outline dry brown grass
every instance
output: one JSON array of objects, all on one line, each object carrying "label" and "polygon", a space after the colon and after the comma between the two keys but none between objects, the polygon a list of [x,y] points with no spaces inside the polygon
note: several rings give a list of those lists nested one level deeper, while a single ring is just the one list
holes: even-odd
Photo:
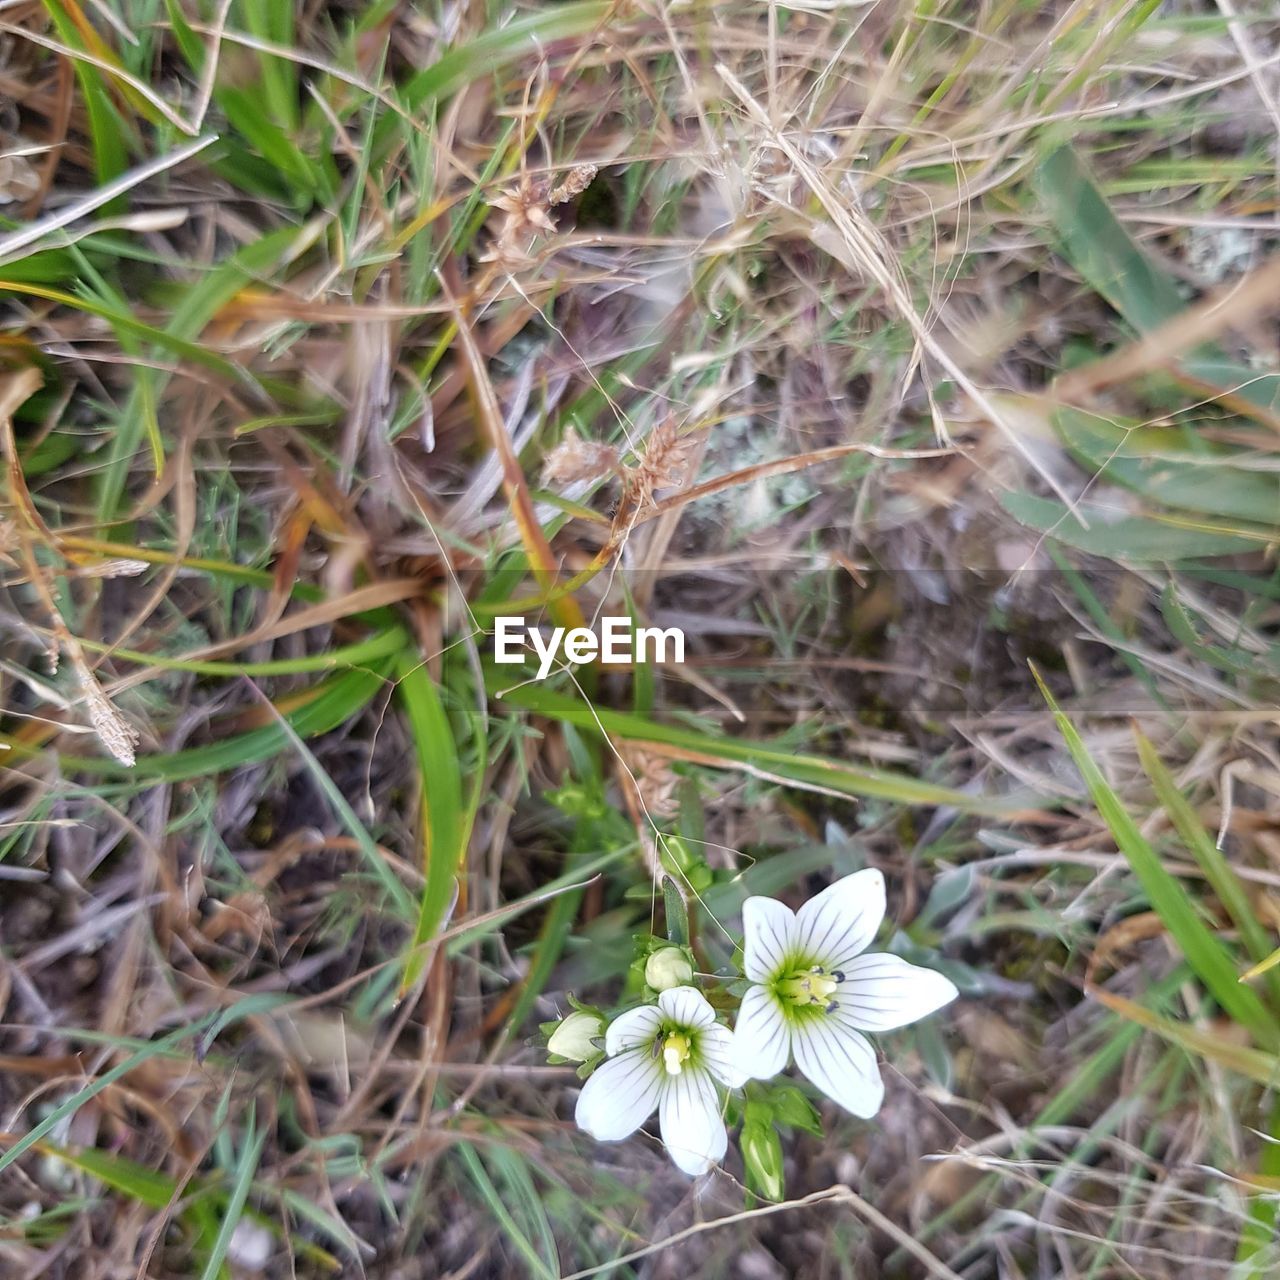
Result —
[{"label": "dry brown grass", "polygon": [[[1141,722],[1237,872],[1264,932],[1280,923],[1273,538],[1224,558],[1081,556],[1000,505],[1011,490],[1140,515],[1155,507],[1067,448],[1053,414],[1063,402],[1124,422],[1187,425],[1230,456],[1204,482],[1227,489],[1275,472],[1274,405],[1192,377],[1179,361],[1211,339],[1259,378],[1275,374],[1277,23],[1264,12],[1186,3],[577,4],[516,8],[49,1],[0,10],[0,278],[8,293],[0,365],[7,470],[0,540],[0,730],[0,1275],[26,1278],[643,1276],[1043,1278],[1232,1275],[1241,1236],[1270,1233],[1266,1193],[1280,1187],[1264,1093],[1221,1061],[1168,1043],[1085,996],[1085,978],[1233,1045],[1242,1037],[1196,984],[1083,788],[1026,667],[1035,659],[1167,865],[1234,949],[1238,932],[1164,814],[1136,757],[1130,720]],[[677,833],[692,852],[685,887],[707,968],[728,966],[743,887],[792,894],[861,863],[887,871],[894,932],[964,978],[966,999],[935,1028],[886,1040],[887,1106],[869,1126],[828,1110],[826,1137],[787,1136],[787,1204],[745,1203],[740,1160],[693,1187],[649,1136],[597,1147],[572,1128],[573,1072],[548,1065],[535,1028],[575,994],[613,1005],[625,991],[633,937],[658,921],[660,850]],[[484,676],[484,626],[503,599],[570,622],[628,608],[694,637],[687,667],[558,678],[566,706]],[[1137,335],[1061,245],[1038,174],[1064,140],[1089,157],[1110,207],[1190,305]],[[465,810],[455,899],[430,862],[442,784],[453,769]],[[977,810],[918,798],[904,778],[963,790]],[[440,907],[406,985],[401,982],[423,901]],[[1170,630],[1171,580],[1194,634]],[[838,781],[803,771],[815,753],[846,771]],[[771,758],[731,753],[750,740],[778,744]],[[1208,518],[1170,502],[1180,532]],[[701,736],[663,741],[644,718]],[[1265,1250],[1237,1274],[1270,1275]]]}]

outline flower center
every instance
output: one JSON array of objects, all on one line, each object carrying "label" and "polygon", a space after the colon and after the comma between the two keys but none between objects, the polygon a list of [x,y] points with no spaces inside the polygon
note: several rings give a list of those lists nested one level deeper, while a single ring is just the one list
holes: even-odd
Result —
[{"label": "flower center", "polygon": [[844,974],[838,971],[827,974],[821,966],[815,965],[810,968],[789,973],[777,982],[776,991],[781,998],[795,1006],[821,1006],[827,1012],[833,1011],[836,1006],[834,997],[839,985],[844,979]]},{"label": "flower center", "polygon": [[684,1063],[688,1061],[691,1054],[690,1038],[682,1032],[673,1031],[661,1042],[664,1065],[668,1074],[674,1075],[682,1073]]}]

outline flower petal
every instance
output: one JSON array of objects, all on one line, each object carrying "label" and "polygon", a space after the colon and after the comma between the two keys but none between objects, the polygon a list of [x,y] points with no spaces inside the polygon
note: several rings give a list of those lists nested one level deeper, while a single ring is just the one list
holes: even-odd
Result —
[{"label": "flower petal", "polygon": [[646,1005],[624,1012],[611,1022],[605,1034],[605,1050],[610,1057],[641,1046],[648,1047],[663,1021],[662,1011],[655,1005]]},{"label": "flower petal", "polygon": [[764,986],[754,985],[748,989],[740,1007],[733,1034],[735,1059],[739,1068],[748,1078],[769,1079],[786,1067],[791,1047],[791,1029],[772,993]]},{"label": "flower petal", "polygon": [[793,1028],[793,1048],[797,1065],[802,1073],[831,1099],[857,1116],[866,1119],[876,1114],[883,1100],[884,1088],[874,1051],[867,1040],[856,1031],[830,1017],[806,1017]]},{"label": "flower petal", "polygon": [[658,1104],[664,1077],[660,1063],[654,1061],[647,1050],[632,1050],[601,1064],[588,1079],[579,1095],[575,1111],[575,1121],[580,1128],[599,1141],[618,1141],[631,1135],[652,1113]]},{"label": "flower petal", "polygon": [[929,1015],[957,997],[958,991],[949,979],[934,970],[916,966],[897,956],[888,954],[874,954],[859,957],[846,965],[844,971],[846,980],[839,988],[836,1018],[861,1030],[886,1031],[905,1026]]},{"label": "flower petal", "polygon": [[667,1020],[680,1026],[698,1028],[709,1026],[715,1022],[714,1010],[703,995],[694,988],[687,986],[676,986],[661,992],[658,997],[658,1005]]},{"label": "flower petal", "polygon": [[885,914],[885,887],[883,875],[876,869],[866,869],[842,878],[805,903],[796,914],[795,949],[807,959],[830,969],[844,969],[873,939]]},{"label": "flower petal", "polygon": [[792,946],[796,923],[796,915],[781,902],[767,897],[753,896],[746,900],[743,907],[744,947],[744,974],[751,982],[764,982],[774,977],[785,962]]},{"label": "flower petal", "polygon": [[677,1167],[691,1176],[702,1174],[723,1159],[727,1148],[727,1135],[715,1087],[710,1072],[693,1068],[667,1078],[660,1100],[659,1115],[662,1140]]},{"label": "flower petal", "polygon": [[699,1030],[697,1052],[700,1065],[705,1066],[718,1081],[728,1088],[739,1088],[750,1078],[736,1052],[734,1038],[728,1029],[718,1023]]}]

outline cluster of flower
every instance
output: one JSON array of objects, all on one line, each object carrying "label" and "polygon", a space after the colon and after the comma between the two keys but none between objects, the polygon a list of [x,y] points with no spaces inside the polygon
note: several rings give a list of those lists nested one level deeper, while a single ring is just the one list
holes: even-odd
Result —
[{"label": "cluster of flower", "polygon": [[719,1022],[707,998],[690,984],[694,975],[683,950],[670,946],[653,954],[645,968],[646,983],[659,992],[656,1003],[631,1009],[605,1025],[597,1014],[581,1009],[562,1021],[547,1045],[557,1057],[583,1062],[600,1057],[599,1038],[603,1031],[603,1057],[580,1093],[575,1118],[579,1127],[602,1142],[630,1137],[657,1109],[662,1140],[675,1164],[689,1175],[699,1175],[721,1161],[728,1147],[721,1090],[741,1088],[749,1079],[770,1079],[794,1060],[801,1073],[835,1102],[861,1118],[878,1112],[884,1091],[874,1050],[863,1033],[888,1031],[916,1022],[954,999],[958,992],[947,977],[889,954],[863,954],[885,916],[885,883],[879,871],[865,869],[839,880],[794,912],[778,900],[751,896],[744,905],[743,973],[748,984],[732,1031]]}]

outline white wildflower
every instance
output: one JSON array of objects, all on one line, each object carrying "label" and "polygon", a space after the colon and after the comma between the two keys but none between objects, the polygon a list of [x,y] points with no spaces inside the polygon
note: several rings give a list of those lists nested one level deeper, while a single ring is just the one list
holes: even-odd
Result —
[{"label": "white wildflower", "polygon": [[743,1000],[734,1030],[734,1057],[741,1070],[751,1078],[767,1079],[785,1068],[792,1054],[801,1073],[839,1105],[865,1119],[879,1111],[884,1091],[874,1049],[862,1033],[888,1031],[915,1022],[953,1000],[959,992],[947,977],[889,954],[862,955],[878,929],[885,912],[884,879],[878,870],[863,870],[838,881],[793,912],[781,902],[763,897],[750,897],[744,905],[744,973],[751,985]]},{"label": "white wildflower", "polygon": [[606,1032],[605,1047],[608,1058],[588,1079],[578,1099],[575,1117],[578,1126],[601,1142],[627,1139],[657,1108],[662,1139],[675,1165],[691,1176],[702,1174],[723,1158],[728,1144],[718,1086],[738,1087],[744,1080],[732,1061],[730,1032],[716,1021],[714,1011],[701,992],[683,985],[662,991],[656,1004],[630,1010],[613,1021]]}]

